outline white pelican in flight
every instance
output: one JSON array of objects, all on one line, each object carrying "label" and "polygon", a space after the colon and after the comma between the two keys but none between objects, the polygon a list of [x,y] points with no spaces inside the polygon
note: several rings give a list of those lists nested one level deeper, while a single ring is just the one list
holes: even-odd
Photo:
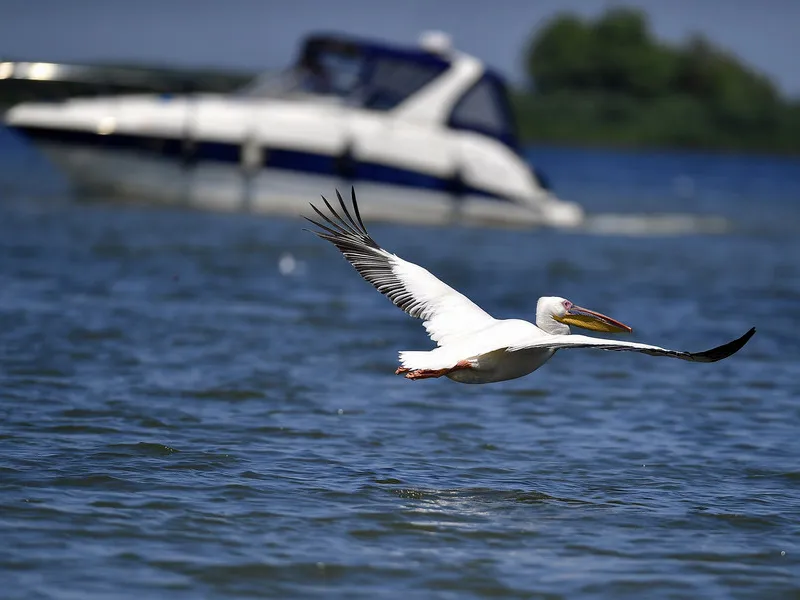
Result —
[{"label": "white pelican in flight", "polygon": [[400,366],[395,372],[413,380],[445,376],[460,383],[492,383],[522,377],[538,369],[560,349],[591,348],[614,351],[630,351],[697,362],[715,362],[730,356],[742,348],[756,331],[752,328],[740,338],[707,351],[695,353],[672,350],[646,344],[570,334],[570,325],[607,333],[632,332],[631,328],[607,316],[578,306],[561,297],[542,297],[537,301],[536,324],[520,319],[495,319],[467,298],[418,265],[404,260],[382,248],[368,233],[360,216],[354,190],[351,191],[354,219],[338,191],[337,195],[344,217],[336,212],[323,196],[329,215],[311,205],[323,222],[307,219],[322,230],[311,232],[334,244],[361,276],[405,312],[424,321],[424,327],[438,348],[428,351],[399,351]]}]

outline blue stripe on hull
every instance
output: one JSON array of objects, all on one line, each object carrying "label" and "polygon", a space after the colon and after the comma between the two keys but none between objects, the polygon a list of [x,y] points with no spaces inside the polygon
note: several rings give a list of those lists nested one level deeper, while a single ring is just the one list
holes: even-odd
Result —
[{"label": "blue stripe on hull", "polygon": [[446,179],[422,173],[401,169],[387,165],[367,162],[359,162],[355,169],[355,179],[374,182],[381,182],[446,192],[451,192],[452,182]]},{"label": "blue stripe on hull", "polygon": [[[389,165],[356,160],[349,156],[343,158],[317,153],[279,148],[262,147],[263,157],[261,167],[341,177],[345,179],[431,190],[456,195],[475,195],[502,202],[511,200],[495,193],[465,185],[460,179],[443,178]],[[140,135],[120,134],[101,135],[91,132],[65,129],[10,126],[33,140],[41,140],[69,145],[98,147],[96,148],[134,150],[155,156],[177,159],[187,164],[208,161],[238,164],[241,160],[241,146],[233,143],[209,141],[187,142],[180,139]]]},{"label": "blue stripe on hull", "polygon": [[272,148],[273,149],[264,148],[265,157],[262,163],[264,167],[297,171],[314,174],[327,175],[335,174],[337,166],[335,158],[327,155],[300,151]]}]

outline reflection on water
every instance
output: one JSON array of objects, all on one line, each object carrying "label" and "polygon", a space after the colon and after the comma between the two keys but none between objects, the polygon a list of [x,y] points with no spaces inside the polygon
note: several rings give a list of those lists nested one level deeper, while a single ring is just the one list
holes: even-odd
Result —
[{"label": "reflection on water", "polygon": [[587,232],[596,234],[629,235],[645,236],[654,235],[718,234],[730,232],[734,227],[734,223],[723,217],[712,217],[688,214],[600,214],[589,215],[583,229]]}]

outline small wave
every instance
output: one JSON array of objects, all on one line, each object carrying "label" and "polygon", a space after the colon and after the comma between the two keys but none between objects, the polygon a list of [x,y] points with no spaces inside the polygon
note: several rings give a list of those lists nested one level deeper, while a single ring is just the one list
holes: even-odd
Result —
[{"label": "small wave", "polygon": [[422,500],[433,501],[437,503],[471,503],[477,505],[496,503],[521,503],[534,504],[550,502],[586,505],[593,505],[597,503],[576,498],[560,497],[536,490],[476,488],[446,489],[433,489],[400,487],[392,490],[394,494],[403,499]]},{"label": "small wave", "polygon": [[168,456],[181,451],[165,444],[148,442],[138,442],[136,443],[110,444],[108,447],[122,455],[129,455],[134,456],[138,455],[149,456]]}]

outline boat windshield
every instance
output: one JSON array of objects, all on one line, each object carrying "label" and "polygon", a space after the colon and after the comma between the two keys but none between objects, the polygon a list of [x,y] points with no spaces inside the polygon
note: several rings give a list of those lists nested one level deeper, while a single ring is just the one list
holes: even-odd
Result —
[{"label": "boat windshield", "polygon": [[374,110],[389,110],[398,105],[449,69],[449,62],[426,52],[411,50],[396,50],[381,46],[349,42],[333,39],[311,39],[306,45],[297,64],[285,71],[260,76],[238,91],[237,95],[260,98],[296,98],[311,97]]}]

